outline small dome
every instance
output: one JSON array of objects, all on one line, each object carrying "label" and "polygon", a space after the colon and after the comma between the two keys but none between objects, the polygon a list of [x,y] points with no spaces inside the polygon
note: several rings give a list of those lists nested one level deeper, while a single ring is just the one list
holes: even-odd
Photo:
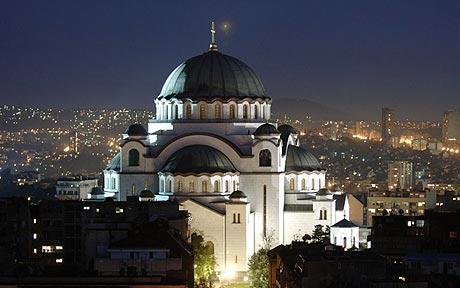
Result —
[{"label": "small dome", "polygon": [[193,173],[197,174],[204,173],[216,173],[237,172],[236,168],[234,167],[232,163],[225,154],[218,150],[209,146],[201,145],[191,145],[193,146],[188,146],[181,149],[172,154],[166,162],[161,172],[178,173]]},{"label": "small dome", "polygon": [[211,101],[215,99],[219,99],[223,100],[233,98],[243,99],[248,97],[254,99],[258,98],[269,99],[266,95],[264,88],[260,79],[250,67],[241,61],[233,57],[221,53],[217,51],[209,51],[189,59],[175,68],[167,78],[157,99],[169,99],[173,98],[182,99],[189,99],[195,101]]},{"label": "small dome", "polygon": [[244,192],[240,191],[241,190],[237,190],[233,192],[232,192],[229,197],[230,199],[234,199],[247,198],[247,197]]},{"label": "small dome", "polygon": [[268,123],[265,123],[258,127],[253,134],[253,135],[258,136],[270,135],[275,134],[280,134],[280,133],[277,128],[273,125]]},{"label": "small dome", "polygon": [[104,191],[99,187],[93,187],[91,190],[91,196],[102,195],[104,195]]},{"label": "small dome", "polygon": [[283,124],[278,127],[278,131],[283,135],[288,134],[299,134],[298,130],[293,127],[292,126],[287,124]]},{"label": "small dome", "polygon": [[151,191],[147,189],[141,191],[139,196],[142,198],[154,198],[154,193]]},{"label": "small dome", "polygon": [[117,153],[114,158],[113,158],[111,162],[106,168],[106,170],[110,170],[119,171],[120,169],[120,153]]},{"label": "small dome", "polygon": [[318,196],[325,196],[334,195],[326,188],[321,188],[321,190],[320,188],[316,194]]},{"label": "small dome", "polygon": [[138,124],[136,123],[129,126],[128,128],[124,133],[128,135],[129,136],[147,136],[148,134],[148,133],[144,127],[140,124]]},{"label": "small dome", "polygon": [[314,157],[311,153],[300,147],[292,145],[288,145],[287,154],[286,167],[285,171],[313,171],[318,170],[316,171],[324,170],[315,156]]}]

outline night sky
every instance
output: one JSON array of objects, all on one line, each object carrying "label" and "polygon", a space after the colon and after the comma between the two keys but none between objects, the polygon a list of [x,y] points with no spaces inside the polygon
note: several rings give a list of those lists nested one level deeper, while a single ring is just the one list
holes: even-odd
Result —
[{"label": "night sky", "polygon": [[[284,97],[301,97],[351,113],[358,118],[379,118],[381,106],[391,106],[397,109],[399,118],[439,119],[442,111],[460,106],[460,0],[424,1],[418,0],[366,1],[234,1],[94,1],[38,1],[0,0],[0,103],[27,106],[75,108],[80,107],[113,107],[152,108],[154,98],[159,92],[164,81],[173,68],[186,59],[207,50],[210,36],[209,28],[212,18],[219,24],[218,43],[220,51],[238,58],[249,64],[259,74],[274,104]],[[229,26],[223,30],[224,22]]]}]

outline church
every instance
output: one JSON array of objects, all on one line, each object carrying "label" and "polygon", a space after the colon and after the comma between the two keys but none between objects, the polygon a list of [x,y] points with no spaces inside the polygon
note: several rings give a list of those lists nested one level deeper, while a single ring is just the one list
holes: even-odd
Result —
[{"label": "church", "polygon": [[288,243],[313,230],[315,225],[331,226],[350,215],[347,194],[332,193],[326,189],[325,170],[315,156],[299,145],[299,132],[290,125],[279,125],[271,119],[272,99],[268,96],[260,79],[251,67],[238,59],[220,52],[215,41],[214,24],[211,30],[211,41],[208,51],[187,60],[178,66],[170,73],[155,100],[156,116],[150,119],[146,130],[142,124],[133,124],[122,134],[119,152],[104,171],[104,196],[123,201],[129,196],[143,196],[153,193],[155,201],[174,199],[180,202],[183,210],[189,210],[191,231],[199,231],[214,247],[218,273],[223,277],[227,275],[245,276],[250,256],[261,247],[268,236],[274,240],[274,245]]}]

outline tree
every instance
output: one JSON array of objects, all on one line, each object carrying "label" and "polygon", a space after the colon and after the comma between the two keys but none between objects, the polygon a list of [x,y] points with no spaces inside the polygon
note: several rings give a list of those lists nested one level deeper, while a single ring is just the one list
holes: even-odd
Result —
[{"label": "tree", "polygon": [[263,244],[261,248],[254,254],[252,256],[249,261],[249,276],[251,283],[250,287],[257,288],[264,287],[268,287],[269,269],[269,262],[268,253],[274,243],[273,231],[269,232],[263,238]]},{"label": "tree", "polygon": [[323,229],[323,225],[317,224],[319,225],[315,225],[315,227],[313,231],[312,232],[311,238],[312,242],[317,243],[321,242],[326,243],[330,242],[330,228],[327,224],[324,231]]},{"label": "tree", "polygon": [[214,250],[213,243],[209,241],[205,242],[203,237],[201,233],[194,232],[191,236],[191,243],[193,251],[195,267],[194,270],[194,275],[195,287],[204,288],[209,288],[213,287],[213,284],[216,279],[215,266],[216,264],[214,254]]}]

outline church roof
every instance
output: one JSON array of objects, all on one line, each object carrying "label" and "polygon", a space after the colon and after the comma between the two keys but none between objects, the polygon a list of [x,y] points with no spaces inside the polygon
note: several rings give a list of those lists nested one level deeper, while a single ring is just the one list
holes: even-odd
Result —
[{"label": "church roof", "polygon": [[256,136],[270,135],[273,134],[280,134],[280,133],[277,128],[274,125],[267,123],[260,125],[255,131],[253,134]]},{"label": "church roof", "polygon": [[282,134],[288,134],[286,135],[293,134],[297,134],[299,133],[297,129],[296,129],[290,125],[286,124],[283,124],[278,127],[278,131]]},{"label": "church roof", "polygon": [[189,99],[193,101],[211,101],[219,98],[223,100],[233,98],[243,99],[246,98],[268,98],[261,81],[254,71],[246,64],[238,59],[215,50],[211,50],[207,52],[189,59],[175,68],[167,78],[157,99],[168,99],[172,98],[185,99]]},{"label": "church roof", "polygon": [[106,168],[106,170],[120,171],[120,161],[121,163],[120,153],[117,153],[114,157],[110,163]]},{"label": "church roof", "polygon": [[334,196],[333,194],[333,199],[337,200],[336,201],[336,210],[340,211],[343,210],[344,210],[345,202],[346,198],[346,194],[335,194]]},{"label": "church roof", "polygon": [[324,170],[315,156],[311,154],[311,153],[300,147],[292,145],[288,145],[287,154],[286,167],[285,171],[307,171]]},{"label": "church roof", "polygon": [[234,167],[232,163],[225,154],[218,150],[209,146],[203,145],[191,145],[181,149],[172,154],[166,162],[161,172],[178,173],[193,173],[197,174],[204,173],[214,173],[237,172],[236,168]]},{"label": "church roof", "polygon": [[124,133],[127,134],[129,135],[127,136],[147,136],[148,134],[148,133],[144,127],[140,124],[136,123],[137,124],[131,124]]},{"label": "church roof", "polygon": [[348,228],[355,227],[359,227],[352,222],[344,218],[345,219],[343,219],[330,227]]}]

